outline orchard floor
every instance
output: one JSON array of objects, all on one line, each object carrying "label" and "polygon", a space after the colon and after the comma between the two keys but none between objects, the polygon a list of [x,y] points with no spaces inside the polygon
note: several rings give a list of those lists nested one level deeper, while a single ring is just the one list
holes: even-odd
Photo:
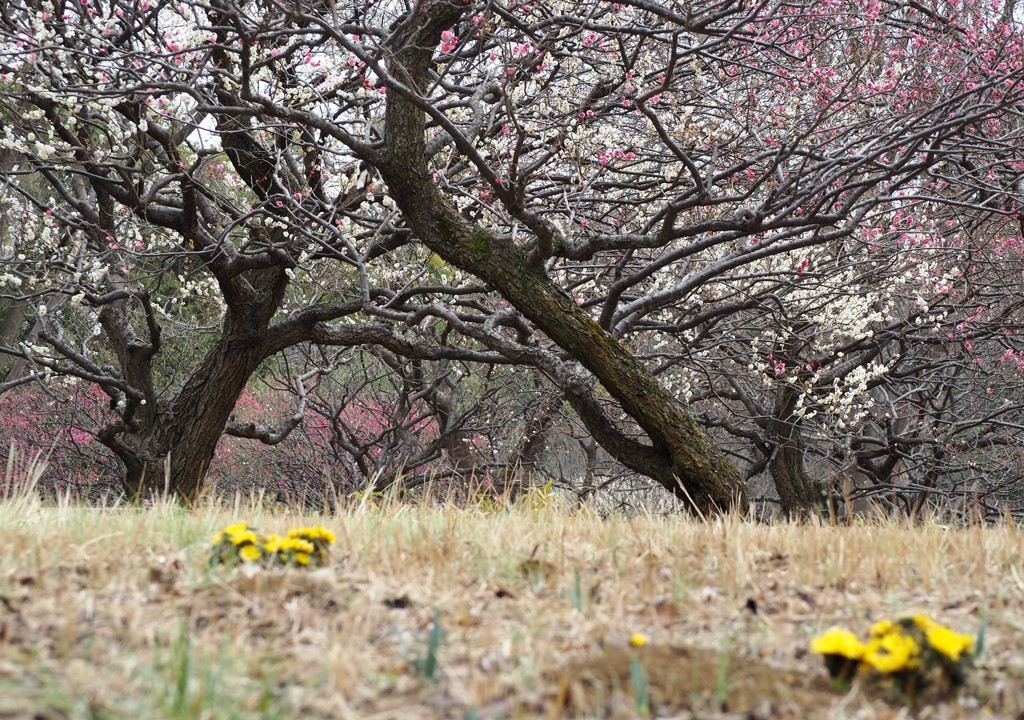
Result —
[{"label": "orchard floor", "polygon": [[[556,507],[508,510],[355,505],[334,516],[312,516],[253,509],[155,507],[98,509],[47,506],[25,499],[0,505],[0,718],[442,718],[637,717],[638,667],[648,682],[651,716],[686,718],[1019,718],[1024,712],[1024,536],[1016,527],[964,528],[863,523],[848,527],[748,524],[735,517],[704,524],[680,517],[601,518]],[[951,702],[927,700],[911,711],[895,694],[859,681],[846,693],[831,689],[820,658],[809,653],[810,638],[836,624],[864,635],[875,620],[918,612],[972,635],[985,623],[984,649],[959,698]],[[216,529],[243,520],[266,533],[317,523],[336,532],[338,540],[328,566],[310,571],[207,567],[208,542]],[[636,632],[648,638],[642,649],[628,644]]]}]

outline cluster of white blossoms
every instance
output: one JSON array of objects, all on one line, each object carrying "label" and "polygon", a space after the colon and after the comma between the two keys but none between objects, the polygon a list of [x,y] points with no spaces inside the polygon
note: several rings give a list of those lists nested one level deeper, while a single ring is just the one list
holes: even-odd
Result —
[{"label": "cluster of white blossoms", "polygon": [[220,292],[216,279],[211,276],[196,275],[192,276],[178,275],[178,281],[180,285],[180,289],[177,294],[169,299],[171,305],[188,302],[192,303],[198,300],[204,300],[212,302],[223,309],[223,298]]},{"label": "cluster of white blossoms", "polygon": [[[838,430],[844,430],[863,420],[869,413],[875,403],[868,393],[869,385],[872,381],[885,375],[889,369],[887,363],[873,362],[866,365],[857,365],[841,378],[834,379],[832,385],[824,396],[815,396],[815,403],[822,409]],[[795,414],[799,417],[813,415],[813,411],[806,411],[803,401],[809,396],[805,393],[798,397]],[[806,383],[813,388],[817,378],[813,373]]]},{"label": "cluster of white blossoms", "polygon": [[702,385],[702,375],[696,368],[678,367],[667,375],[663,382],[666,388],[677,398],[688,404],[693,398],[694,394]]}]

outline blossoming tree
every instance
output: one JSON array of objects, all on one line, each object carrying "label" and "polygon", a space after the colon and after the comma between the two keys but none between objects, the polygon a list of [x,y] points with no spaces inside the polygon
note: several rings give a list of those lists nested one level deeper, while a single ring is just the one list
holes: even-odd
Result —
[{"label": "blossoming tree", "polygon": [[281,428],[233,422],[232,407],[259,364],[297,345],[378,346],[405,357],[528,366],[556,385],[597,441],[619,462],[658,481],[703,514],[745,503],[744,470],[767,466],[787,511],[811,508],[821,497],[802,462],[807,443],[869,426],[868,407],[911,355],[925,357],[949,322],[942,303],[966,303],[971,254],[1020,236],[1022,49],[1011,6],[939,1],[671,2],[563,2],[219,0],[13,0],[0,9],[0,139],[6,218],[24,230],[4,235],[3,296],[27,321],[3,336],[3,351],[26,366],[7,385],[66,376],[102,387],[113,414],[94,434],[122,460],[131,493],[169,486],[193,497],[223,432],[274,443],[302,421],[303,403]]}]

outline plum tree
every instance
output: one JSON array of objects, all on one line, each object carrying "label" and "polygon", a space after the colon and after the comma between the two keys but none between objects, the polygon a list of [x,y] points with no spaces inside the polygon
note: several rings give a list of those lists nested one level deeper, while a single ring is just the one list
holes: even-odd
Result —
[{"label": "plum tree", "polygon": [[[196,495],[222,433],[275,443],[302,420],[300,411],[282,428],[239,426],[230,415],[247,381],[265,360],[298,345],[375,346],[407,358],[530,367],[548,377],[611,457],[664,486],[702,515],[746,505],[746,475],[767,467],[786,512],[804,512],[821,502],[821,491],[804,464],[808,445],[876,427],[871,408],[903,381],[930,392],[921,377],[960,309],[977,304],[975,259],[1006,238],[1020,238],[1022,50],[1013,7],[942,1],[662,2],[435,0],[336,2],[209,0],[13,0],[0,9],[0,138],[6,219],[2,285],[9,310],[38,326],[33,335],[5,333],[2,351],[26,365],[6,386],[64,376],[102,387],[116,416],[94,434],[124,462],[126,489],[146,493],[166,484],[185,497]],[[1004,295],[983,310],[993,337],[1016,326],[1016,304]]]}]

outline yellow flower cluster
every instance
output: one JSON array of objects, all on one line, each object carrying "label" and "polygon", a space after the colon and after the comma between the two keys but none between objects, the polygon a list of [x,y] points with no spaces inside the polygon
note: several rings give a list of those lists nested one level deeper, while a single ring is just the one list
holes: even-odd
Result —
[{"label": "yellow flower cluster", "polygon": [[306,566],[310,564],[311,557],[315,551],[313,544],[306,540],[289,537],[284,537],[274,534],[266,536],[262,545],[263,550],[269,555],[275,555],[279,557],[292,557],[298,565]]},{"label": "yellow flower cluster", "polygon": [[309,552],[310,556],[318,563],[322,564],[326,562],[328,557],[329,547],[335,543],[335,534],[331,531],[320,526],[293,528],[287,536],[294,541],[301,541],[308,544],[313,548]]},{"label": "yellow flower cluster", "polygon": [[813,652],[824,656],[826,666],[834,679],[844,682],[850,681],[857,670],[877,676],[899,678],[904,689],[911,695],[937,677],[948,692],[963,684],[965,670],[972,660],[974,640],[971,636],[955,632],[924,615],[919,614],[898,621],[882,620],[871,628],[868,642],[863,642],[852,632],[843,628],[832,628],[813,640],[810,646]]},{"label": "yellow flower cluster", "polygon": [[335,541],[335,534],[324,527],[304,527],[290,530],[286,536],[274,534],[263,536],[244,523],[236,523],[223,529],[212,538],[210,564],[263,561],[268,564],[307,566],[324,564],[328,560],[329,548]]}]

